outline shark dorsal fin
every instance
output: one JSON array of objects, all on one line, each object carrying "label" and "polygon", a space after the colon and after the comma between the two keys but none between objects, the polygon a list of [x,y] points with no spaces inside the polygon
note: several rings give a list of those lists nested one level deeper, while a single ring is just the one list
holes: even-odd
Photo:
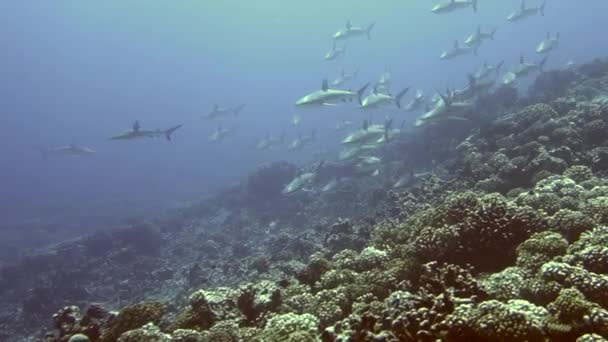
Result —
[{"label": "shark dorsal fin", "polygon": [[469,88],[471,88],[471,89],[475,87],[476,81],[475,77],[471,74],[466,75],[468,76]]},{"label": "shark dorsal fin", "polygon": [[476,33],[477,31],[477,35],[481,35],[481,27],[482,26],[478,25],[477,29]]},{"label": "shark dorsal fin", "polygon": [[214,112],[218,110],[219,106],[216,104],[213,105],[213,110]]},{"label": "shark dorsal fin", "polygon": [[138,120],[136,120],[133,125],[132,128],[134,132],[139,132],[140,128],[140,125]]},{"label": "shark dorsal fin", "polygon": [[345,70],[343,69],[341,69],[341,77],[344,78],[345,74]]},{"label": "shark dorsal fin", "polygon": [[458,49],[459,47],[459,45],[458,40],[455,40],[454,43],[454,49]]},{"label": "shark dorsal fin", "polygon": [[525,60],[524,61],[524,57],[522,54],[520,57],[520,64],[524,64]]},{"label": "shark dorsal fin", "polygon": [[488,67],[488,65],[487,61],[484,61],[483,65],[484,69]]},{"label": "shark dorsal fin", "polygon": [[353,27],[352,26],[350,19],[348,21],[347,19],[346,25],[346,29],[349,30]]},{"label": "shark dorsal fin", "polygon": [[322,82],[322,87],[320,88],[324,91],[327,91],[329,89],[328,82],[325,78]]}]

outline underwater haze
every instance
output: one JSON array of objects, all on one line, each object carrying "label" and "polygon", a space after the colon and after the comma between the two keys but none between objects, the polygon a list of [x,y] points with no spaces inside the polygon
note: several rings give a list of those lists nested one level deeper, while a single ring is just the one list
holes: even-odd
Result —
[{"label": "underwater haze", "polygon": [[[561,33],[560,48],[551,54],[547,64],[557,68],[571,61],[581,63],[608,54],[605,25],[608,2],[601,0],[571,1],[547,1],[546,15],[515,23],[505,22],[506,15],[519,7],[519,0],[492,1],[480,0],[477,14],[468,9],[445,15],[435,15],[429,11],[434,2],[421,0],[247,1],[237,0],[207,1],[132,0],[128,1],[8,1],[0,3],[0,76],[1,128],[0,143],[2,196],[0,202],[3,229],[27,229],[52,221],[77,233],[106,228],[127,218],[152,216],[160,211],[210,194],[244,178],[261,162],[280,160],[299,162],[312,160],[315,149],[334,149],[337,142],[333,129],[338,121],[348,119],[357,125],[368,116],[350,107],[302,110],[293,105],[302,95],[320,88],[322,79],[333,79],[341,69],[361,70],[351,89],[376,80],[384,70],[391,70],[395,90],[408,86],[430,93],[433,89],[466,85],[466,75],[485,61],[493,63],[504,60],[506,66],[515,65],[523,53],[530,62],[541,59],[533,50],[548,31]],[[369,40],[347,42],[346,55],[335,61],[324,61],[323,56],[331,47],[331,36],[349,20],[358,25],[376,24]],[[440,53],[473,32],[479,24],[486,31],[498,26],[495,38],[479,48],[478,55],[447,61],[439,60]],[[285,134],[287,141],[316,129],[319,140],[313,148],[293,153],[283,147],[259,152],[253,148],[255,141],[269,134]],[[109,137],[129,129],[137,119],[144,129],[168,128],[183,123],[170,142],[163,138],[134,141],[109,141]],[[96,154],[79,157],[43,157],[39,148],[76,144],[94,149]],[[216,105],[226,107],[242,104],[247,104],[238,116],[211,120],[202,118]],[[211,143],[208,138],[219,125],[236,128],[236,135],[223,143]],[[290,120],[295,113],[302,117],[301,128],[290,127]],[[398,120],[414,117],[400,112]]]}]

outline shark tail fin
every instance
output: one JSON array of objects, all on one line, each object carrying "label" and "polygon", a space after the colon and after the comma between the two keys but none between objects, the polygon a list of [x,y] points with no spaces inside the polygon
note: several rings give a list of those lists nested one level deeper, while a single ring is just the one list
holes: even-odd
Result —
[{"label": "shark tail fin", "polygon": [[401,92],[396,95],[396,102],[397,108],[401,109],[401,100],[405,94],[409,91],[410,87],[405,87]]},{"label": "shark tail fin", "polygon": [[375,25],[375,22],[373,22],[369,25],[368,25],[365,31],[367,36],[368,40],[371,40],[371,32]]},{"label": "shark tail fin", "polygon": [[42,158],[46,160],[49,156],[48,149],[44,147],[38,147],[36,148],[40,153]]},{"label": "shark tail fin", "polygon": [[238,106],[234,108],[233,112],[235,116],[238,116],[242,110],[246,105],[247,104],[242,104],[238,105]]},{"label": "shark tail fin", "polygon": [[361,88],[357,91],[357,98],[359,105],[362,105],[362,101],[363,95],[365,91],[368,87],[370,83],[368,82]]},{"label": "shark tail fin", "polygon": [[496,76],[498,77],[500,73],[500,69],[501,69],[504,63],[504,60],[501,60],[496,66]]},{"label": "shark tail fin", "polygon": [[475,14],[477,11],[477,0],[472,0],[472,7]]},{"label": "shark tail fin", "polygon": [[543,16],[545,15],[544,12],[545,7],[546,3],[546,1],[543,1],[543,2],[538,8],[540,15]]},{"label": "shark tail fin", "polygon": [[183,126],[182,124],[175,126],[168,129],[164,132],[165,134],[166,139],[169,141],[171,141],[171,137],[174,132]]}]

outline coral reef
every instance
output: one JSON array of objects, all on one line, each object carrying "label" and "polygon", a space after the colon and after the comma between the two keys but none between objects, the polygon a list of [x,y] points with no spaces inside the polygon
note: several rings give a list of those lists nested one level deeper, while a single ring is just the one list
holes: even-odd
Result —
[{"label": "coral reef", "polygon": [[[383,146],[383,172],[394,177],[429,164],[433,171],[400,188],[392,188],[392,178],[356,176],[349,164],[329,162],[318,174],[325,181],[344,174],[357,178],[342,181],[338,191],[311,191],[283,197],[280,189],[297,174],[297,166],[284,162],[264,164],[248,176],[247,182],[225,189],[216,195],[156,219],[129,222],[126,226],[79,238],[27,256],[15,263],[3,265],[0,271],[0,340],[8,341],[37,334],[32,327],[49,326],[46,341],[198,341],[604,341],[608,336],[608,139],[608,61],[598,60],[573,70],[545,72],[535,80],[527,97],[519,97],[513,88],[501,87],[477,104],[489,114],[480,119],[481,126],[435,127],[416,131]],[[84,305],[100,298],[103,303]],[[404,155],[412,165],[403,165]]]}]

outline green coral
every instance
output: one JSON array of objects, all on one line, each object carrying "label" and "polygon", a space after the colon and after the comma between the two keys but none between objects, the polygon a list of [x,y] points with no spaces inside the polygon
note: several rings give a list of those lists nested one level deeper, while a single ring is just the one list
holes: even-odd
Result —
[{"label": "green coral", "polygon": [[584,213],[579,211],[575,211],[568,209],[561,209],[549,218],[549,225],[564,236],[569,241],[575,241],[580,235],[582,233],[591,229],[595,226],[595,221],[590,217]]},{"label": "green coral", "polygon": [[117,342],[172,342],[173,340],[171,336],[162,332],[157,326],[152,323],[148,323],[140,328],[128,331],[124,333],[118,338]]},{"label": "green coral", "polygon": [[593,179],[593,174],[592,170],[588,167],[583,165],[575,165],[570,167],[564,171],[563,176],[571,179],[578,183],[579,183]]},{"label": "green coral", "polygon": [[117,340],[119,336],[125,332],[139,328],[150,322],[157,324],[160,322],[166,308],[165,304],[160,302],[144,302],[129,306],[120,311],[118,315],[113,319],[103,331],[99,341],[102,342],[112,342]]},{"label": "green coral", "polygon": [[310,314],[300,314],[288,313],[286,314],[277,315],[269,319],[263,331],[259,334],[258,341],[271,342],[314,342],[319,341],[317,337],[318,333],[319,320],[314,316]]},{"label": "green coral", "polygon": [[556,300],[547,307],[557,322],[571,326],[578,334],[596,332],[604,334],[608,333],[608,312],[596,304],[587,300],[583,293],[574,288],[568,288],[562,290]]},{"label": "green coral", "polygon": [[542,266],[540,272],[543,279],[555,281],[568,287],[575,287],[589,299],[599,304],[604,307],[608,307],[608,276],[598,274],[588,271],[582,267],[574,266],[559,262],[552,261]]},{"label": "green coral", "polygon": [[542,341],[545,323],[548,316],[547,310],[523,300],[509,300],[506,304],[492,299],[481,303],[477,306],[470,304],[459,305],[455,310],[446,320],[447,324],[453,327],[452,334],[456,331],[467,332],[470,336],[461,340],[506,341]]},{"label": "green coral", "polygon": [[535,234],[518,246],[516,251],[517,255],[516,265],[532,274],[536,273],[541,266],[555,257],[566,253],[568,246],[568,242],[559,234],[554,232],[547,231]]},{"label": "green coral", "polygon": [[527,276],[526,272],[517,267],[509,267],[500,272],[492,274],[488,277],[480,281],[480,284],[490,297],[500,300],[507,300],[511,298],[516,298],[521,296],[522,289],[525,285],[526,276]]}]

